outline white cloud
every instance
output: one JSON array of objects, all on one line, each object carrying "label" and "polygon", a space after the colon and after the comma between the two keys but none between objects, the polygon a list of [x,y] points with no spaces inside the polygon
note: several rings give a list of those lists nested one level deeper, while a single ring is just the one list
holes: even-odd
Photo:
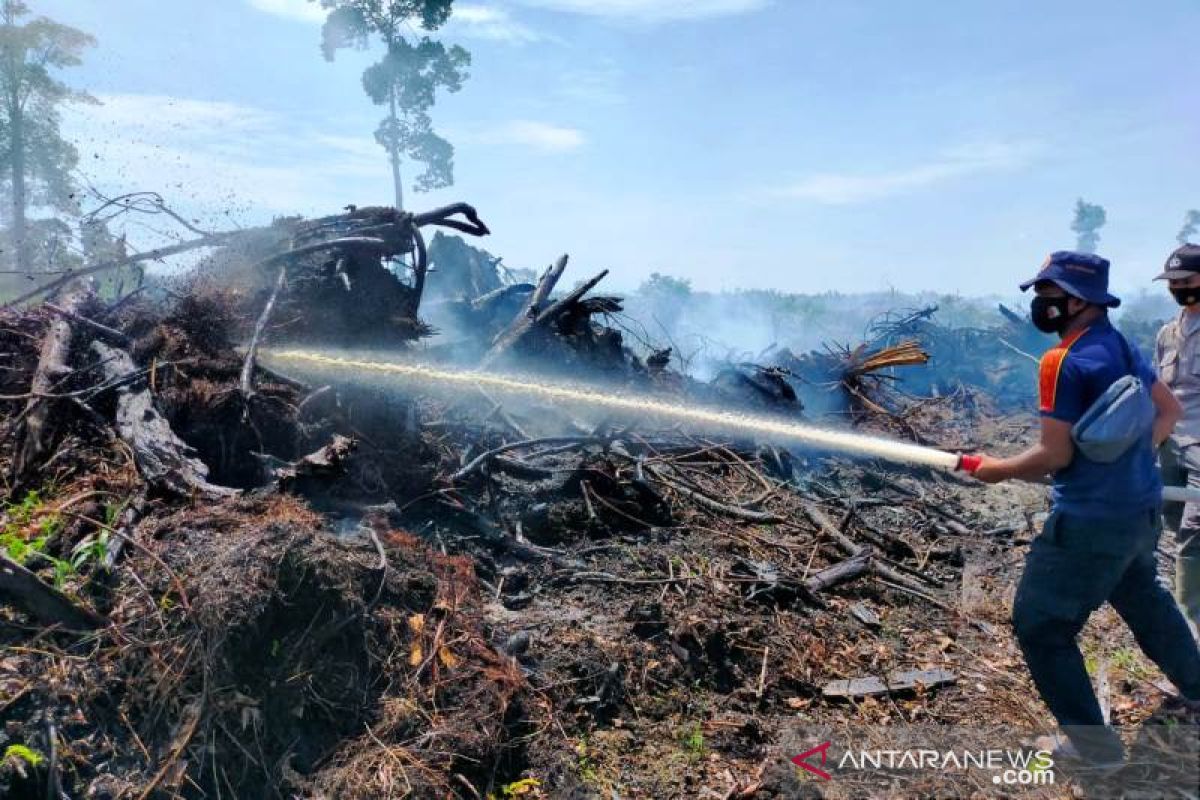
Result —
[{"label": "white cloud", "polygon": [[826,205],[845,205],[868,202],[928,187],[940,183],[977,174],[1019,168],[1031,162],[1041,152],[1041,147],[1031,142],[982,142],[947,149],[935,160],[901,169],[874,173],[818,173],[772,191],[773,196],[806,200]]},{"label": "white cloud", "polygon": [[485,131],[463,137],[478,143],[493,145],[515,145],[529,147],[543,151],[561,153],[577,150],[586,143],[586,135],[579,129],[531,120],[514,120]]},{"label": "white cloud", "polygon": [[[516,19],[504,7],[469,3],[454,6],[451,18],[437,33],[452,37],[523,44],[544,40],[544,36]],[[309,23],[320,24],[324,21],[328,12],[316,0],[248,0],[249,4],[260,11],[282,17]],[[424,33],[416,17],[409,21],[413,32],[419,34]]]},{"label": "white cloud", "polygon": [[536,31],[513,18],[509,12],[500,7],[479,5],[456,5],[453,9],[452,17],[442,30],[446,35],[519,44],[541,41],[544,37]]},{"label": "white cloud", "polygon": [[556,92],[564,98],[594,105],[619,105],[626,102],[627,98],[622,88],[624,77],[622,70],[613,61],[605,61],[595,67],[583,67],[566,71],[560,75]]},{"label": "white cloud", "polygon": [[308,0],[249,0],[250,5],[259,10],[274,15],[310,23],[322,23],[325,19],[327,12],[317,2]]},{"label": "white cloud", "polygon": [[558,11],[650,23],[733,15],[757,10],[766,6],[771,0],[519,0],[522,4]]}]

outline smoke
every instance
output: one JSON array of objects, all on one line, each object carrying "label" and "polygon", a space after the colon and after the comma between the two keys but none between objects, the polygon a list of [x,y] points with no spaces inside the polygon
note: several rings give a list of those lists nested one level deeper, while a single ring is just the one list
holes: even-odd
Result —
[{"label": "smoke", "polygon": [[1074,217],[1071,228],[1077,235],[1077,250],[1086,253],[1095,253],[1100,239],[1099,230],[1106,224],[1107,218],[1105,209],[1101,205],[1089,203],[1080,198],[1076,202]]},{"label": "smoke", "polygon": [[877,292],[862,294],[790,294],[767,290],[752,290],[717,293],[682,291],[663,292],[661,282],[643,284],[640,290],[626,299],[625,308],[649,339],[671,345],[677,357],[676,365],[699,379],[709,379],[730,361],[760,361],[769,348],[786,348],[799,355],[832,343],[856,344],[867,338],[870,326],[883,312],[938,306],[937,321],[950,326],[985,327],[993,320],[998,321],[995,298],[970,298],[932,293]]},{"label": "smoke", "polygon": [[1200,210],[1193,209],[1186,212],[1184,223],[1176,238],[1178,243],[1181,245],[1189,243],[1200,228]]}]

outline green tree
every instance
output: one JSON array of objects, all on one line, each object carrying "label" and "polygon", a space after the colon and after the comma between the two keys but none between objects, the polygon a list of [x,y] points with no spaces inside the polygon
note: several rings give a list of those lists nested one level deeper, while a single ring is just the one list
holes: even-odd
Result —
[{"label": "green tree", "polygon": [[1099,229],[1103,227],[1107,220],[1105,209],[1101,205],[1089,203],[1080,198],[1076,202],[1074,218],[1071,228],[1077,235],[1077,250],[1088,253],[1094,253],[1100,240]]},{"label": "green tree", "polygon": [[1180,245],[1189,243],[1200,227],[1200,210],[1193,209],[1186,213],[1184,223],[1176,238]]},{"label": "green tree", "polygon": [[641,294],[674,301],[685,301],[690,296],[692,289],[690,279],[678,278],[656,272],[652,272],[648,279],[644,280],[638,290]]},{"label": "green tree", "polygon": [[77,150],[60,135],[60,108],[68,102],[96,102],[89,95],[74,90],[55,78],[52,71],[81,64],[81,53],[96,42],[88,34],[40,16],[26,20],[31,11],[22,0],[4,0],[0,5],[0,157],[7,168],[3,179],[8,193],[8,222],[14,268],[25,272],[33,266],[35,251],[52,246],[33,237],[42,229],[51,231],[51,239],[57,241],[53,225],[31,226],[27,218],[30,207],[43,207],[66,212],[76,211],[71,172],[79,160]]},{"label": "green tree", "polygon": [[438,89],[456,93],[466,78],[471,56],[457,44],[448,48],[424,35],[410,35],[415,21],[423,31],[436,31],[451,15],[453,0],[319,0],[329,12],[322,31],[322,53],[331,62],[340,48],[366,49],[373,36],[381,40],[386,50],[381,59],[363,72],[363,88],[374,104],[387,107],[388,113],[375,133],[375,140],[387,151],[392,169],[396,208],[403,208],[402,162],[404,158],[423,164],[425,169],[415,178],[414,189],[423,192],[453,184],[453,145],[434,132],[430,115]]},{"label": "green tree", "polygon": [[644,300],[650,317],[657,321],[669,336],[675,335],[677,325],[692,296],[692,288],[690,280],[654,272],[639,287],[638,294]]}]

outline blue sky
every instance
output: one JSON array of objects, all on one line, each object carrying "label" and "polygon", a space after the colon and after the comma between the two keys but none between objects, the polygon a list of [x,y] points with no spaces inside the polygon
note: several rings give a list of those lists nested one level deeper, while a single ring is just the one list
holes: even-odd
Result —
[{"label": "blue sky", "polygon": [[[472,76],[460,93],[440,97],[434,123],[457,146],[455,188],[408,198],[415,209],[460,199],[474,203],[495,233],[484,245],[514,266],[541,268],[562,252],[571,253],[577,276],[610,267],[613,288],[633,288],[652,270],[688,277],[701,289],[749,287],[811,292],[895,289],[1007,294],[1054,249],[1072,246],[1071,207],[1079,195],[1106,206],[1110,217],[1099,250],[1114,261],[1114,286],[1125,293],[1146,286],[1172,246],[1186,209],[1200,207],[1200,48],[1194,46],[1200,7],[1194,0],[1002,2],[923,0],[477,0],[461,3],[444,36],[473,52]],[[106,190],[156,189],[176,205],[217,224],[255,224],[286,213],[331,214],[347,204],[387,203],[391,194],[388,164],[370,136],[382,113],[362,93],[358,77],[370,55],[351,54],[330,65],[318,53],[320,10],[303,0],[29,0],[35,11],[94,33],[99,44],[67,79],[104,102],[68,116],[88,176]]]}]

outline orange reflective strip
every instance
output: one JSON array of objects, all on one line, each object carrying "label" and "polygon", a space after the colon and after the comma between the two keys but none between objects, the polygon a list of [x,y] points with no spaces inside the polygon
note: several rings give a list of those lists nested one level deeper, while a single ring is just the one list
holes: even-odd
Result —
[{"label": "orange reflective strip", "polygon": [[1066,337],[1057,345],[1049,350],[1042,356],[1039,369],[1039,409],[1043,412],[1053,412],[1055,404],[1058,381],[1063,363],[1071,347],[1089,329],[1085,328]]}]

